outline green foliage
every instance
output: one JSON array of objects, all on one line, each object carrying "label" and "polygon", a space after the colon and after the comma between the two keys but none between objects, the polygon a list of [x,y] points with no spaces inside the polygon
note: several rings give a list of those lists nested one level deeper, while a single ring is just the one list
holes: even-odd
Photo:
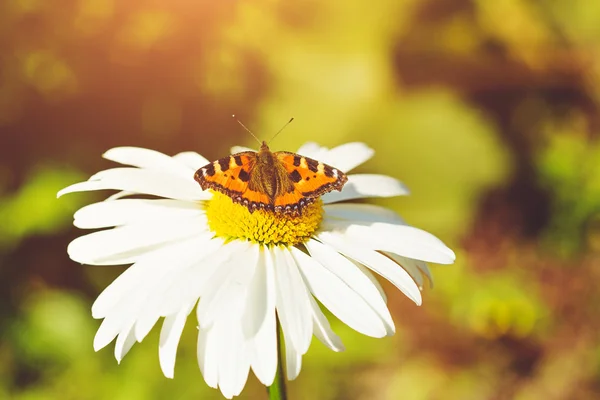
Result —
[{"label": "green foliage", "polygon": [[74,211],[83,204],[84,198],[67,197],[64,201],[56,201],[56,194],[59,190],[83,178],[81,174],[69,169],[52,167],[39,167],[36,171],[31,174],[24,185],[15,193],[0,197],[0,241],[0,247],[12,246],[28,236],[49,234],[54,233],[65,227],[71,218]]},{"label": "green foliage", "polygon": [[584,138],[562,133],[555,133],[550,136],[547,144],[541,153],[539,159],[539,166],[543,182],[548,190],[552,192],[554,201],[551,224],[547,234],[548,240],[562,255],[567,255],[575,251],[581,251],[588,245],[587,241],[596,229],[593,218],[599,215],[600,205],[600,142],[590,142]]},{"label": "green foliage", "polygon": [[492,339],[508,335],[520,338],[541,335],[547,330],[549,322],[548,317],[549,311],[540,296],[540,290],[527,272],[527,266],[518,263],[510,270],[478,274],[468,268],[462,261],[452,267],[437,271],[436,278],[445,283],[431,294],[448,307],[448,316],[451,322],[472,334]]}]

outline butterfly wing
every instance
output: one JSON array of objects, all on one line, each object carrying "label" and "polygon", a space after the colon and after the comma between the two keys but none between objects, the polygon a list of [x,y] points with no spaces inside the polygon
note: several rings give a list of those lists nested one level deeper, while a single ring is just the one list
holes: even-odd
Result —
[{"label": "butterfly wing", "polygon": [[301,208],[306,204],[312,203],[315,199],[324,194],[333,190],[341,190],[344,185],[347,181],[347,177],[344,173],[333,167],[313,159],[289,152],[276,152],[275,155],[277,159],[286,170],[288,179],[292,182],[295,190],[292,192],[282,193],[275,198],[275,207],[292,208],[298,204]]},{"label": "butterfly wing", "polygon": [[271,208],[269,197],[264,193],[249,189],[249,183],[256,163],[257,153],[248,151],[235,154],[219,159],[204,166],[196,171],[194,178],[200,185],[203,190],[211,189],[229,196],[234,202],[245,205],[251,210],[261,208]]},{"label": "butterfly wing", "polygon": [[258,209],[265,209],[294,214],[300,213],[304,207],[313,202],[320,196],[333,190],[340,190],[347,181],[346,175],[337,169],[321,162],[289,152],[269,153],[269,157],[274,157],[274,161],[268,169],[262,162],[257,168],[257,161],[258,153],[249,151],[235,154],[212,162],[197,170],[194,177],[203,190],[211,189],[227,195],[236,203],[244,205],[251,211]]}]

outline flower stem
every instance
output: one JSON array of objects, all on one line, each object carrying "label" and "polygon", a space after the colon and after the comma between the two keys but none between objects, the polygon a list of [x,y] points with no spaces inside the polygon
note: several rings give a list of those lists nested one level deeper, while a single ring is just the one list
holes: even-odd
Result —
[{"label": "flower stem", "polygon": [[281,330],[279,320],[277,319],[276,329],[277,331],[277,370],[275,378],[273,384],[266,388],[269,396],[269,400],[287,400],[287,396],[283,366],[282,346],[281,335]]}]

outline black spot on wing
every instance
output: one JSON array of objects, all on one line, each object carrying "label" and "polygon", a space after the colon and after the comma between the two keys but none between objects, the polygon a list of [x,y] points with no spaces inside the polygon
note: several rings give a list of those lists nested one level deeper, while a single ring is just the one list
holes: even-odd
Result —
[{"label": "black spot on wing", "polygon": [[333,177],[334,175],[334,170],[331,166],[327,165],[324,165],[324,174],[328,177]]},{"label": "black spot on wing", "polygon": [[218,160],[222,173],[223,172],[227,171],[229,168],[230,160],[229,156],[228,158],[223,158]]},{"label": "black spot on wing", "polygon": [[207,176],[214,176],[215,174],[215,168],[213,163],[211,163],[201,169],[202,170],[204,175]]},{"label": "black spot on wing", "polygon": [[312,191],[302,192],[302,195],[308,198],[315,198],[331,191],[336,190],[340,191],[348,179],[346,175],[338,171],[338,175],[336,180],[332,182],[329,182],[319,187]]},{"label": "black spot on wing", "polygon": [[309,170],[313,172],[317,172],[319,163],[318,161],[308,158],[306,158],[306,162]]},{"label": "black spot on wing", "polygon": [[242,160],[241,156],[235,156],[234,159],[237,166],[242,166]]},{"label": "black spot on wing", "polygon": [[301,162],[301,159],[303,159],[299,156],[294,156],[293,163],[293,165],[297,167],[300,166]]},{"label": "black spot on wing", "polygon": [[294,182],[297,183],[302,180],[302,176],[300,174],[297,170],[294,170],[293,172],[289,174],[290,179]]},{"label": "black spot on wing", "polygon": [[250,180],[250,176],[246,171],[242,169],[239,174],[238,177],[241,181],[246,182],[247,182]]}]

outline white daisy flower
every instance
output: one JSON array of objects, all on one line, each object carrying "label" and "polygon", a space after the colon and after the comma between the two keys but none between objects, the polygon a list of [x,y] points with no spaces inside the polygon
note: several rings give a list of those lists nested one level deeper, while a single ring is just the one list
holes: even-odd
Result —
[{"label": "white daisy flower", "polygon": [[[350,174],[343,190],[326,194],[298,217],[259,210],[251,213],[222,194],[202,190],[193,177],[196,171],[209,161],[195,152],[184,152],[171,157],[152,150],[120,146],[105,153],[104,158],[130,166],[101,171],[85,182],[77,183],[62,190],[57,194],[108,189],[120,191],[105,201],[85,206],[74,214],[74,225],[83,229],[108,228],[75,239],[68,247],[68,255],[77,262],[93,265],[133,264],[101,293],[92,307],[93,318],[104,319],[94,339],[95,351],[105,347],[116,338],[114,355],[119,363],[136,341],[141,342],[160,318],[164,317],[160,334],[159,351],[160,366],[166,377],[173,378],[177,347],[187,318],[195,307],[198,327],[197,357],[200,369],[207,384],[220,390],[228,399],[241,393],[251,369],[264,385],[271,386],[278,368],[278,321],[284,336],[287,379],[295,379],[300,372],[303,355],[308,351],[313,335],[334,352],[345,349],[323,313],[321,305],[346,324],[360,333],[374,337],[392,335],[395,330],[384,293],[373,272],[390,281],[417,305],[421,304],[420,288],[430,275],[426,262],[449,264],[455,260],[455,254],[433,235],[407,224],[392,211],[379,206],[347,202],[355,199],[404,195],[409,192],[400,182],[389,176],[370,174]],[[330,149],[309,142],[298,150],[299,154],[321,161],[347,172],[371,158],[374,151],[362,143],[349,143]]]}]

